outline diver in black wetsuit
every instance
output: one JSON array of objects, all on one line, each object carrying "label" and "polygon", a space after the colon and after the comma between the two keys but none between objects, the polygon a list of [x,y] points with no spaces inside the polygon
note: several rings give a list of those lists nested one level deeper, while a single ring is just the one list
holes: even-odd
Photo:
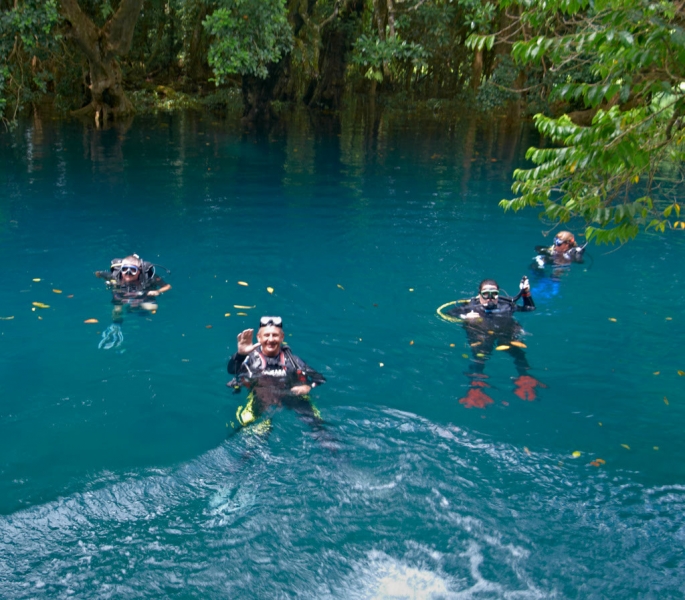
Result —
[{"label": "diver in black wetsuit", "polygon": [[113,259],[109,270],[95,272],[95,276],[106,280],[107,285],[112,292],[112,301],[115,306],[112,317],[114,322],[121,322],[124,304],[129,309],[141,309],[152,312],[157,310],[158,306],[156,300],[158,296],[169,290],[171,286],[155,273],[155,265],[142,260],[138,255],[134,254],[122,259]]},{"label": "diver in black wetsuit", "polygon": [[553,245],[549,247],[541,246],[536,246],[537,255],[535,258],[535,263],[539,268],[543,268],[547,265],[552,265],[556,267],[567,266],[573,263],[582,263],[587,243],[581,246],[578,246],[572,233],[568,231],[561,231],[555,236]]},{"label": "diver in black wetsuit", "polygon": [[[464,406],[483,408],[494,401],[482,389],[490,386],[483,380],[488,377],[484,374],[485,364],[494,349],[500,346],[505,346],[508,353],[512,356],[519,376],[515,381],[517,387],[513,392],[523,400],[534,400],[536,396],[534,388],[541,384],[526,373],[530,368],[523,349],[525,345],[518,339],[523,330],[519,323],[513,317],[513,313],[520,311],[534,311],[535,306],[530,290],[528,279],[524,276],[521,281],[519,294],[513,298],[501,296],[497,282],[491,279],[483,280],[479,287],[479,294],[465,303],[459,304],[445,313],[449,317],[461,320],[464,325],[473,358],[468,374],[471,379],[471,387],[466,397],[459,400]],[[522,305],[516,304],[520,298],[524,299]]]},{"label": "diver in black wetsuit", "polygon": [[[255,422],[269,408],[284,406],[293,410],[314,429],[320,429],[322,421],[320,414],[309,398],[311,389],[326,382],[325,378],[294,354],[287,345],[283,344],[284,336],[282,319],[278,317],[261,317],[257,336],[258,344],[252,344],[254,329],[246,329],[237,336],[238,350],[230,359],[227,366],[228,373],[237,376],[228,385],[239,393],[241,386],[249,388],[247,405],[238,407],[236,415],[240,427]],[[268,419],[261,424],[264,429],[268,430],[270,423]]]}]

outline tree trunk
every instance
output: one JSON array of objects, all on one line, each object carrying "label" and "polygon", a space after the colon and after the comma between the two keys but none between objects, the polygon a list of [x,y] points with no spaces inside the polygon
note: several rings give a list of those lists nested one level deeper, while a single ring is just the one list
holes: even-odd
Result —
[{"label": "tree trunk", "polygon": [[61,13],[67,22],[67,33],[72,37],[89,62],[89,75],[87,84],[91,97],[90,103],[72,114],[95,119],[96,126],[104,126],[110,119],[114,120],[134,113],[133,106],[125,94],[122,83],[122,72],[117,59],[126,55],[130,49],[135,26],[143,4],[143,0],[122,0],[117,11],[105,24],[102,28],[97,27],[82,11],[77,0],[61,0]]},{"label": "tree trunk", "polygon": [[346,3],[345,8],[337,18],[325,26],[322,32],[322,49],[319,59],[318,70],[320,74],[314,83],[312,91],[305,96],[304,101],[310,107],[320,107],[332,110],[339,110],[345,87],[348,54],[352,47],[354,33],[351,24],[361,17],[364,8],[363,1],[358,0]]}]

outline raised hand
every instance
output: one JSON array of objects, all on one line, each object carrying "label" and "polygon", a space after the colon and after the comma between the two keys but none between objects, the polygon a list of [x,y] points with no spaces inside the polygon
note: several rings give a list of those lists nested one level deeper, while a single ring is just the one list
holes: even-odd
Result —
[{"label": "raised hand", "polygon": [[253,337],[254,329],[246,329],[238,334],[237,339],[237,349],[238,353],[242,355],[247,355],[251,353],[258,344],[253,344]]}]

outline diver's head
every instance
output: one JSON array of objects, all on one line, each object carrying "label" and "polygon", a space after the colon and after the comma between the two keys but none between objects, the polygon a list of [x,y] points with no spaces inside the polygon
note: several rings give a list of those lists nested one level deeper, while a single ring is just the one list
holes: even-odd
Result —
[{"label": "diver's head", "polygon": [[125,257],[122,261],[120,270],[122,278],[125,282],[130,282],[137,281],[140,277],[142,266],[142,260],[136,254]]},{"label": "diver's head", "polygon": [[568,231],[561,231],[555,236],[554,241],[554,253],[563,253],[568,251],[573,248],[576,244],[575,239],[572,233]]},{"label": "diver's head", "polygon": [[279,354],[284,337],[282,317],[277,317],[265,316],[260,318],[259,328],[257,334],[257,341],[261,344],[262,352],[265,356],[273,357]]},{"label": "diver's head", "polygon": [[484,306],[486,310],[494,310],[497,306],[499,294],[499,287],[497,282],[492,279],[485,279],[480,284],[478,297],[480,304]]}]

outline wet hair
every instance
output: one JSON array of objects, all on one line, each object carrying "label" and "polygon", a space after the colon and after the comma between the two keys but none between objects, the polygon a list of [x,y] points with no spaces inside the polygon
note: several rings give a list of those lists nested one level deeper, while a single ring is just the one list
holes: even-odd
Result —
[{"label": "wet hair", "polygon": [[482,281],[481,282],[479,286],[479,293],[483,288],[484,286],[488,285],[495,286],[499,291],[499,286],[497,282],[493,279],[486,279]]},{"label": "wet hair", "polygon": [[571,232],[567,231],[560,231],[555,237],[559,239],[564,242],[567,242],[573,248],[576,244],[574,236]]},{"label": "wet hair", "polygon": [[126,264],[127,265],[133,265],[138,267],[142,270],[143,262],[139,256],[134,254],[135,255],[130,255],[121,260],[122,265]]}]

